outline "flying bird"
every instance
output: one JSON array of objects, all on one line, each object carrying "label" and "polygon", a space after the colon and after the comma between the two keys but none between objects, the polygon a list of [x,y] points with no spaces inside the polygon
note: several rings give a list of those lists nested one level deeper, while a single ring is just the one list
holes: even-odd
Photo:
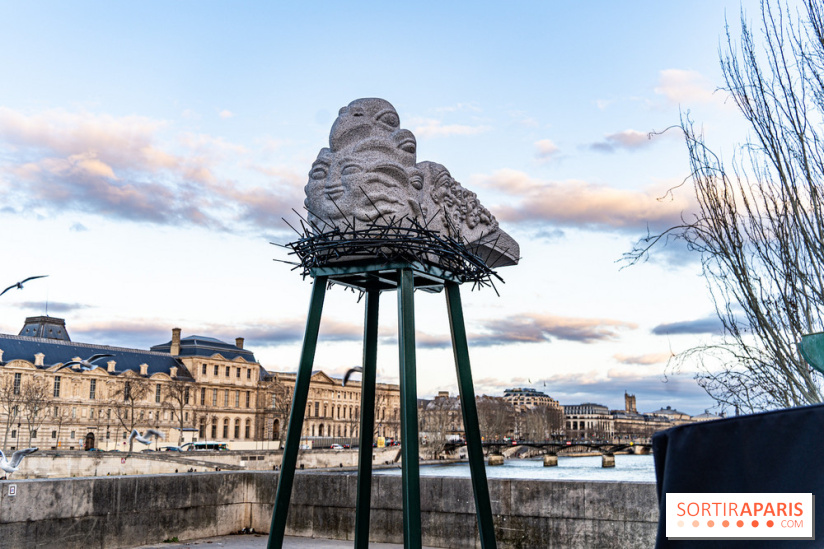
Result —
[{"label": "flying bird", "polygon": [[36,276],[29,277],[10,286],[5,289],[0,293],[0,297],[8,291],[15,288],[19,289],[23,289],[23,284],[31,280],[47,277],[49,275],[42,275]]},{"label": "flying bird", "polygon": [[165,435],[159,431],[152,429],[147,429],[144,435],[142,435],[135,429],[133,429],[129,437],[129,444],[133,439],[146,445],[149,445],[151,442],[151,438],[154,437],[162,439],[165,439]]},{"label": "flying bird", "polygon": [[356,366],[351,368],[345,373],[345,374],[342,381],[342,386],[346,387],[345,386],[349,379],[352,374],[358,372],[362,373],[364,369],[360,366]]},{"label": "flying bird", "polygon": [[6,457],[2,450],[0,450],[0,468],[8,474],[5,478],[17,471],[23,458],[29,454],[38,451],[38,448],[29,448],[16,451],[13,453],[10,462]]},{"label": "flying bird", "polygon": [[103,353],[99,354],[95,354],[86,359],[76,360],[72,360],[65,363],[59,368],[57,370],[69,367],[73,367],[79,365],[82,371],[89,371],[99,367],[99,365],[92,363],[102,358],[115,356],[112,354],[108,354]]}]

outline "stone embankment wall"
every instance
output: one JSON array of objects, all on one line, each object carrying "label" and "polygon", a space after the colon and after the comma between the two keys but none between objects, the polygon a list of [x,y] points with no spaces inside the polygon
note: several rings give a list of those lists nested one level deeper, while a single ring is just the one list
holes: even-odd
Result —
[{"label": "stone embankment wall", "polygon": [[[214,471],[218,468],[224,470],[272,470],[280,466],[282,451],[166,452],[94,452],[72,451],[40,451],[26,457],[20,471],[13,475],[13,479],[29,479],[119,475],[182,473],[192,469],[197,472]],[[302,451],[299,455],[298,466],[308,469],[357,466],[357,450],[329,450]],[[398,452],[397,448],[373,449],[374,465],[392,464]]]},{"label": "stone embankment wall", "polygon": [[[122,548],[158,543],[175,536],[181,540],[228,534],[249,527],[265,533],[269,528],[277,480],[276,472],[220,472],[138,476],[0,481],[0,548]],[[657,525],[657,504],[654,484],[633,483],[515,480],[489,480],[489,485],[500,548],[560,547],[603,548],[653,547]],[[288,535],[353,540],[357,475],[353,473],[307,472],[297,473],[287,527]],[[479,547],[471,482],[467,479],[425,477],[421,479],[423,543],[428,546],[457,548]],[[376,476],[372,485],[371,537],[372,541],[402,543],[401,476]]]}]

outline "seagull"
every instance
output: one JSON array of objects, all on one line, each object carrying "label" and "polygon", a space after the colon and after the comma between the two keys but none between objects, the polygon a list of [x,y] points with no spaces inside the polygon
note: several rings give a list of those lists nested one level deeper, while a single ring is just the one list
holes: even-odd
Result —
[{"label": "seagull", "polygon": [[5,289],[0,293],[0,297],[8,291],[14,288],[21,289],[23,288],[23,284],[31,280],[46,277],[49,275],[42,275],[36,276],[29,277],[10,286]]},{"label": "seagull", "polygon": [[142,435],[135,429],[133,429],[129,437],[130,444],[133,439],[146,445],[149,445],[151,442],[151,437],[156,437],[161,439],[165,439],[164,434],[157,430],[153,429],[147,429],[144,435]]},{"label": "seagull", "polygon": [[1,449],[0,452],[0,468],[8,474],[5,478],[17,471],[22,460],[25,456],[34,452],[38,451],[38,448],[29,448],[16,451],[12,454],[11,461],[7,460],[5,455]]},{"label": "seagull", "polygon": [[112,354],[108,354],[102,353],[100,354],[95,354],[86,359],[68,361],[58,368],[56,371],[69,367],[73,367],[79,364],[81,371],[89,371],[99,367],[99,365],[92,363],[102,358],[115,356]]},{"label": "seagull", "polygon": [[345,374],[342,381],[342,386],[346,387],[345,386],[347,382],[352,374],[358,372],[362,373],[364,369],[360,366],[356,366],[354,367],[350,368]]}]

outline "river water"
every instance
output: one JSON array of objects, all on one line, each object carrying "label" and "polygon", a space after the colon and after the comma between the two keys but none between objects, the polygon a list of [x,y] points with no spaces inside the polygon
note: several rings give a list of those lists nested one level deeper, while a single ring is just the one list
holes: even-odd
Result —
[{"label": "river water", "polygon": [[[487,478],[514,479],[575,480],[633,482],[656,482],[653,455],[615,455],[615,468],[602,468],[600,456],[573,457],[559,456],[557,467],[544,467],[542,457],[525,459],[506,459],[503,466],[486,466]],[[420,476],[447,477],[470,477],[468,462],[444,464],[424,465],[420,467]],[[401,475],[401,469],[374,470],[373,475]]]}]

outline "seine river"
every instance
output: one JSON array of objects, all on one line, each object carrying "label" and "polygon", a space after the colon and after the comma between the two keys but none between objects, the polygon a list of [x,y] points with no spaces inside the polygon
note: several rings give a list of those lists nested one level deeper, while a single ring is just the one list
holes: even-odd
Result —
[{"label": "seine river", "polygon": [[[615,455],[615,468],[602,468],[600,456],[574,457],[559,456],[557,467],[544,467],[542,457],[526,459],[515,458],[506,460],[503,466],[486,467],[487,478],[566,480],[579,480],[637,482],[655,482],[653,455]],[[470,477],[468,462],[439,465],[421,465],[420,470],[421,476],[449,477]],[[374,470],[375,475],[400,475],[402,471],[398,468]]]}]

